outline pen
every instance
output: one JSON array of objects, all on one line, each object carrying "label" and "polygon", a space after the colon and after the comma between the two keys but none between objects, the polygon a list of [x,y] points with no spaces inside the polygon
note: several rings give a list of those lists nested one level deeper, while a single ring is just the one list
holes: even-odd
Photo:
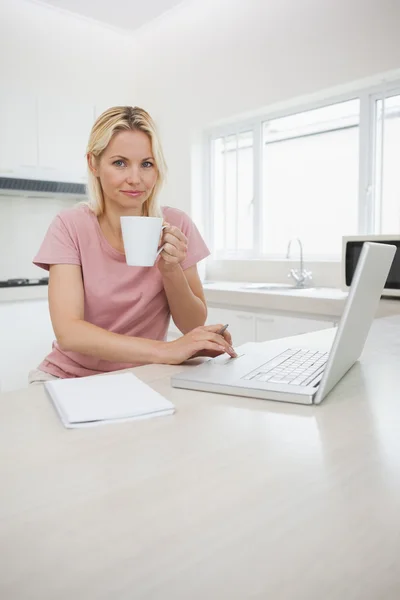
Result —
[{"label": "pen", "polygon": [[[227,324],[226,324],[216,332],[217,334],[221,335],[225,332],[229,325]],[[237,358],[237,355],[235,351],[232,346],[231,350],[232,350],[231,358]]]},{"label": "pen", "polygon": [[220,329],[216,332],[217,334],[222,335],[226,330],[228,328],[228,324],[225,325]]}]

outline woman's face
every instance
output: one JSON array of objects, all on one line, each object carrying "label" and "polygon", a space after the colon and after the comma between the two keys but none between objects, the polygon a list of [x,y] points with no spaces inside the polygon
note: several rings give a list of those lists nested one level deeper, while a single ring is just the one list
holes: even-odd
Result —
[{"label": "woman's face", "polygon": [[101,156],[98,166],[95,170],[95,174],[99,177],[104,195],[106,206],[117,208],[126,214],[135,215],[141,215],[143,205],[151,194],[158,179],[158,171],[153,157],[150,139],[144,132],[137,130],[121,131],[114,136]]}]

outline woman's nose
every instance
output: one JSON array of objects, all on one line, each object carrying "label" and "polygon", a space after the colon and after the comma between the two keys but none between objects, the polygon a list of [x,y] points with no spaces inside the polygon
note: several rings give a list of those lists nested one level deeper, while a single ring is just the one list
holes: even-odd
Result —
[{"label": "woman's nose", "polygon": [[130,185],[134,185],[140,183],[141,179],[140,174],[140,170],[136,167],[132,167],[127,175],[127,181]]}]

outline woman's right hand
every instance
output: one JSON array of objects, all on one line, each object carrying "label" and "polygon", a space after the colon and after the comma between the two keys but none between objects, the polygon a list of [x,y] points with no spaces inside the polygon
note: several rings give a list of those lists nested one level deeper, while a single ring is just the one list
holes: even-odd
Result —
[{"label": "woman's right hand", "polygon": [[179,364],[191,358],[202,356],[215,357],[227,353],[234,359],[237,355],[231,344],[231,339],[230,335],[226,330],[222,335],[217,333],[222,327],[221,323],[220,325],[201,326],[196,328],[179,338],[171,342],[166,342],[162,352],[161,362],[165,364]]}]

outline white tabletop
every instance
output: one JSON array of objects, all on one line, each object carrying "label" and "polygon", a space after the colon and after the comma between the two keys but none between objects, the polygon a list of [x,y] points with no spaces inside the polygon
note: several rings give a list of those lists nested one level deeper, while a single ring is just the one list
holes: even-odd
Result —
[{"label": "white tabletop", "polygon": [[[177,405],[175,416],[76,430],[64,430],[41,386],[0,395],[0,471],[2,487],[0,499],[0,598],[7,600],[242,600],[398,600],[400,596],[400,316],[375,321],[362,358],[319,407],[302,406],[174,389],[169,386],[169,375],[183,367],[147,366],[135,372]],[[327,335],[323,332],[300,337],[308,340]]]}]

